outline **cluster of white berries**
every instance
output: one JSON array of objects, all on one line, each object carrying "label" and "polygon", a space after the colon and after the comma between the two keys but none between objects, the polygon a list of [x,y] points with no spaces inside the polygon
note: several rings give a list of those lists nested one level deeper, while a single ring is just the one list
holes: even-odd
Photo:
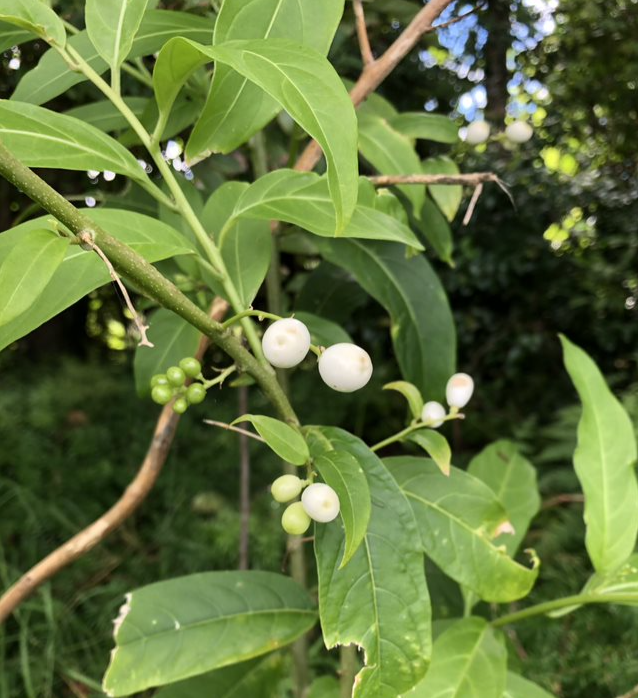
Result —
[{"label": "cluster of white berries", "polygon": [[[533,135],[533,127],[524,121],[518,120],[507,125],[504,132],[508,141],[515,144],[521,144],[530,140]],[[486,142],[490,135],[491,127],[489,123],[485,121],[474,121],[466,128],[465,141],[472,145],[476,145]]]},{"label": "cluster of white berries", "polygon": [[338,516],[340,509],[340,502],[337,494],[329,485],[322,483],[308,484],[308,480],[302,480],[298,477],[293,475],[283,475],[275,480],[271,487],[272,496],[277,502],[284,503],[296,498],[303,491],[300,501],[290,504],[285,510],[282,516],[282,528],[291,535],[301,535],[307,531],[312,520],[322,523],[327,523],[333,520]]},{"label": "cluster of white berries", "polygon": [[[365,350],[351,343],[337,343],[322,351],[318,363],[319,373],[324,382],[333,389],[340,392],[352,392],[362,388],[368,383],[372,375],[373,367],[370,357]],[[265,332],[262,341],[264,355],[270,364],[278,368],[291,368],[301,363],[308,353],[311,343],[310,333],[304,323],[293,318],[276,320]]]},{"label": "cluster of white berries", "polygon": [[[448,381],[446,388],[446,400],[453,413],[466,406],[471,398],[474,390],[474,381],[467,373],[455,373]],[[432,428],[438,428],[443,424],[448,413],[444,406],[440,403],[436,401],[429,401],[424,404],[421,416],[422,421]]]}]

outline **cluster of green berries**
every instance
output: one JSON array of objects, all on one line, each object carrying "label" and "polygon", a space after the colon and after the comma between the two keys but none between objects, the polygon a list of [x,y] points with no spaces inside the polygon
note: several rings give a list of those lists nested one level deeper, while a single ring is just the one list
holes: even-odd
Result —
[{"label": "cluster of green berries", "polygon": [[168,368],[165,374],[155,374],[151,380],[151,397],[154,402],[161,405],[166,405],[174,398],[173,408],[174,412],[181,414],[185,413],[189,406],[202,403],[206,396],[206,388],[201,382],[194,382],[187,386],[185,384],[188,379],[202,379],[200,361],[192,357],[188,357],[181,360],[178,366],[172,366]]},{"label": "cluster of green berries", "polygon": [[313,520],[320,523],[327,523],[335,519],[340,511],[340,503],[338,495],[329,485],[322,483],[310,484],[310,480],[304,480],[294,475],[283,475],[275,480],[271,487],[271,493],[276,502],[285,503],[297,498],[302,492],[301,501],[291,503],[285,510],[282,516],[282,527],[290,535],[301,535],[307,531]]}]

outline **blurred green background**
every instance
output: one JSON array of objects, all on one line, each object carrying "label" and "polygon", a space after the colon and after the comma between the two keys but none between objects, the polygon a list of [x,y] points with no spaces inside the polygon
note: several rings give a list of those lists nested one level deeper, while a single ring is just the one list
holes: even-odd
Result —
[{"label": "blurred green background", "polygon": [[[451,154],[464,172],[491,170],[505,180],[515,205],[497,186],[487,186],[467,227],[461,223],[467,199],[452,225],[455,239],[454,269],[432,259],[449,295],[457,323],[460,368],[474,375],[478,389],[465,423],[447,427],[458,466],[495,438],[518,440],[538,469],[544,505],[527,538],[543,560],[540,579],[529,603],[576,592],[591,572],[583,544],[582,506],[571,464],[579,408],[563,367],[556,332],[563,332],[592,354],[638,423],[638,395],[636,391],[638,198],[636,122],[638,118],[638,3],[634,0],[516,0],[511,3],[492,2],[482,12],[427,38],[379,90],[401,110],[428,110],[453,116],[461,126],[483,114],[498,127],[506,115],[527,117],[535,126],[535,138],[514,150],[499,141],[473,149],[461,143]],[[3,587],[110,506],[132,478],[145,452],[159,408],[136,397],[132,372],[134,346],[118,295],[108,286],[0,354],[0,583]],[[206,417],[228,422],[239,413],[237,390],[223,390],[187,413],[159,482],[143,507],[104,543],[42,588],[0,631],[0,698],[46,698],[97,695],[111,644],[111,623],[125,591],[149,582],[201,570],[236,568],[238,561],[238,439],[201,423]],[[372,441],[401,428],[406,413],[400,397],[381,393],[382,384],[397,377],[383,311],[332,267],[318,269],[290,251],[282,257],[289,307],[309,308],[315,295],[338,277],[342,283],[325,312],[372,352],[376,370],[372,384],[355,396],[339,396],[319,385],[311,366],[304,366],[292,376],[293,397],[304,422],[339,424]],[[638,611],[619,608],[588,608],[558,621],[536,620],[519,625],[509,639],[511,652],[526,675],[563,698],[611,698],[623,696],[638,684]],[[251,499],[250,562],[255,569],[286,569],[285,543],[267,487],[281,467],[274,457],[251,444]],[[417,0],[373,0],[365,3],[375,53],[388,46],[422,4]],[[35,64],[45,47],[35,42],[3,54],[0,69],[0,97],[8,96],[23,73]],[[356,79],[360,63],[349,7],[330,56],[343,76]],[[27,201],[0,181],[0,230],[29,214]],[[213,158],[201,178],[250,177],[245,157]],[[46,175],[61,192],[80,197],[95,193],[84,174]],[[442,618],[456,610],[450,582],[434,583],[435,612]],[[87,84],[75,87],[49,107],[64,110],[96,97]],[[159,6],[209,14],[210,2],[170,2]],[[82,2],[57,2],[68,20],[81,23]],[[334,669],[315,640],[312,663],[317,673]],[[100,183],[100,195],[118,197],[120,184]],[[250,410],[266,410],[259,396],[251,391]],[[275,144],[282,138],[276,122],[266,132]],[[468,3],[456,3],[450,16],[472,9]],[[224,360],[212,351],[206,365],[219,365]],[[438,153],[437,146],[422,144],[424,156]]]}]

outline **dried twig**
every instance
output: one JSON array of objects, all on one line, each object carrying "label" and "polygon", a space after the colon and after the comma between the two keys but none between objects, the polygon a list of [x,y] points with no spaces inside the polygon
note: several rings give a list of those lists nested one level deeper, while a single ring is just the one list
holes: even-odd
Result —
[{"label": "dried twig", "polygon": [[454,175],[434,174],[388,175],[368,176],[369,181],[376,186],[407,185],[407,184],[424,185],[464,185],[476,187],[480,184],[487,182],[494,182],[499,183],[500,181],[496,174],[489,172],[479,172],[475,173]]},{"label": "dried twig", "polygon": [[371,47],[368,34],[362,0],[353,0],[353,10],[355,15],[357,35],[364,67],[364,68],[374,62],[374,56]]},{"label": "dried twig", "polygon": [[446,28],[464,20],[469,16],[485,8],[487,3],[481,2],[474,7],[470,10],[450,20],[443,23],[432,26],[426,31],[435,31],[441,29]]},{"label": "dried twig", "polygon": [[[353,103],[356,107],[370,95],[394,69],[397,65],[415,46],[423,34],[436,28],[432,24],[448,6],[456,0],[430,0],[417,14],[413,20],[386,51],[383,55],[367,66],[350,92]],[[295,167],[296,171],[311,171],[319,160],[321,156],[321,150],[316,141],[312,141],[305,149],[297,161]]]},{"label": "dried twig", "polygon": [[141,337],[138,346],[154,347],[153,343],[148,340],[146,332],[150,327],[143,323],[134,306],[131,300],[127,290],[107,256],[94,241],[92,235],[88,232],[84,232],[78,236],[82,242],[84,247],[96,252],[107,268],[112,279],[118,286],[125,300],[127,306],[139,331]]},{"label": "dried twig", "polygon": [[472,196],[463,219],[463,225],[466,226],[468,225],[472,217],[475,208],[478,201],[483,190],[483,183],[479,183],[474,189]]},{"label": "dried twig", "polygon": [[[163,408],[155,427],[151,443],[139,470],[120,499],[103,515],[34,566],[0,597],[0,624],[4,621],[13,611],[41,585],[73,562],[86,554],[116,529],[138,509],[153,487],[166,460],[181,416],[172,411],[172,406],[168,405]],[[227,302],[217,298],[211,309],[211,316],[218,321],[222,319],[228,308]],[[196,356],[201,359],[209,343],[207,337],[202,337]]]},{"label": "dried twig", "polygon": [[209,420],[205,419],[204,423],[231,431],[265,443],[265,440],[260,436],[254,433],[249,431],[232,425],[227,423],[213,420]]},{"label": "dried twig", "polygon": [[547,499],[542,504],[542,509],[547,509],[566,504],[578,504],[584,502],[584,495],[567,493],[568,494],[560,494]]}]

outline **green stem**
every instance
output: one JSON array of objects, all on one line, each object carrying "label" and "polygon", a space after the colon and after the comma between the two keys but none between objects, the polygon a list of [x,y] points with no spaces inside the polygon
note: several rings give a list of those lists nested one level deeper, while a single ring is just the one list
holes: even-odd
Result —
[{"label": "green stem", "polygon": [[574,606],[608,603],[611,604],[630,604],[635,605],[636,601],[636,595],[632,593],[624,594],[620,593],[614,594],[579,594],[541,603],[522,610],[499,617],[491,622],[492,627],[500,627],[541,615],[545,615],[550,612]]},{"label": "green stem", "polygon": [[[68,46],[66,50],[61,50],[64,59],[75,64],[84,74],[114,105],[127,120],[150,154],[169,189],[181,214],[189,225],[211,263],[219,272],[222,284],[228,300],[237,313],[245,308],[234,285],[228,275],[221,252],[210,237],[196,215],[167,162],[163,158],[159,144],[146,130],[121,97],[72,47]],[[241,323],[254,355],[265,364],[260,341],[254,326],[248,318]]]},{"label": "green stem", "polygon": [[[401,441],[407,436],[414,432],[418,431],[425,428],[431,428],[431,424],[428,422],[420,421],[415,423],[380,442],[369,448],[374,452],[379,450],[393,443]],[[457,419],[463,419],[464,415],[458,412],[458,409],[455,414],[451,412],[446,417],[439,421],[445,422]]]},{"label": "green stem", "polygon": [[6,179],[61,222],[76,235],[89,232],[93,235],[94,241],[109,259],[118,273],[132,281],[144,294],[177,314],[210,338],[233,359],[238,369],[247,372],[253,377],[284,420],[295,426],[299,425],[296,415],[273,370],[260,362],[228,331],[182,293],[152,265],[130,248],[103,230],[21,162],[0,141],[0,175]]},{"label": "green stem", "polygon": [[341,698],[351,698],[353,690],[354,679],[359,669],[357,655],[357,650],[354,645],[340,646],[340,692]]},{"label": "green stem", "polygon": [[207,390],[212,387],[216,385],[222,384],[227,377],[237,370],[236,365],[232,365],[221,372],[219,375],[212,379],[208,380],[203,379],[203,375],[201,378],[201,382]]},{"label": "green stem", "polygon": [[258,310],[245,310],[230,318],[222,324],[225,329],[231,326],[235,323],[246,317],[256,317],[260,320],[267,318],[275,321],[283,319],[282,317],[269,312]]}]

